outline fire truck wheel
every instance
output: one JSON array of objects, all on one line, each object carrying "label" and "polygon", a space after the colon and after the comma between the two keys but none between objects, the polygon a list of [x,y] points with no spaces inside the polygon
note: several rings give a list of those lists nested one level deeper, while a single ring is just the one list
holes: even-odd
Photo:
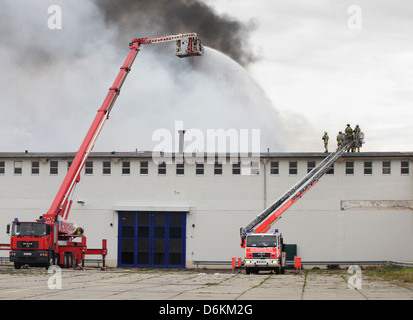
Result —
[{"label": "fire truck wheel", "polygon": [[17,269],[21,269],[22,265],[21,263],[14,262],[14,268]]}]

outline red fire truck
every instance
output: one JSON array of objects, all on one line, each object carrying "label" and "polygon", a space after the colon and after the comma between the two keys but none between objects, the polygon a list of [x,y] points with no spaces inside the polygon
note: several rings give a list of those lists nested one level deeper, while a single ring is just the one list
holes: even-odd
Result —
[{"label": "red fire truck", "polygon": [[17,218],[7,226],[7,231],[11,236],[9,257],[17,270],[24,265],[33,266],[43,266],[47,268],[52,265],[56,264],[63,267],[77,266],[81,261],[83,265],[85,255],[102,255],[103,264],[105,268],[105,258],[107,254],[107,244],[105,238],[102,242],[102,248],[96,249],[87,248],[86,239],[81,228],[77,228],[67,220],[73,200],[73,195],[77,184],[80,180],[80,173],[107,119],[119,94],[122,86],[140,49],[141,44],[151,44],[172,41],[176,41],[176,56],[180,57],[199,56],[203,54],[203,46],[196,33],[188,33],[152,38],[136,38],[129,45],[129,53],[95,118],[60,187],[49,210],[35,221],[22,221]]},{"label": "red fire truck", "polygon": [[364,133],[361,132],[350,141],[343,135],[343,145],[336,151],[331,153],[305,176],[261,213],[247,225],[240,229],[241,247],[246,249],[243,264],[247,274],[253,273],[257,273],[261,270],[273,270],[277,273],[284,273],[286,265],[286,255],[282,235],[276,228],[273,233],[269,229],[280,219],[281,215],[297,201],[318,182],[318,181],[333,165],[345,152],[354,147],[359,148],[364,142]]}]

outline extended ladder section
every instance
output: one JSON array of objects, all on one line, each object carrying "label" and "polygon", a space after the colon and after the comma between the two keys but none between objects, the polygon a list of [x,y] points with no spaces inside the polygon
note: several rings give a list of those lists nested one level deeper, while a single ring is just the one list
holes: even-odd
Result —
[{"label": "extended ladder section", "polygon": [[350,142],[346,142],[335,152],[331,153],[305,176],[274,202],[246,226],[240,229],[241,242],[241,246],[244,247],[246,235],[250,233],[266,233],[271,227],[289,207],[290,207],[307,192],[310,188],[314,186],[318,181],[346,151],[363,141],[352,141]]}]

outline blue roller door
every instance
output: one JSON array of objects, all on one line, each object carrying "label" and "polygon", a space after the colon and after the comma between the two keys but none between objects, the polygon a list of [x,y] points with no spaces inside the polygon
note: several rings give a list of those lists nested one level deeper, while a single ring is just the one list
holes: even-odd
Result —
[{"label": "blue roller door", "polygon": [[186,228],[186,212],[139,212],[123,211],[119,212],[118,249],[118,266],[139,267],[157,267],[180,268],[185,267],[185,250]]}]

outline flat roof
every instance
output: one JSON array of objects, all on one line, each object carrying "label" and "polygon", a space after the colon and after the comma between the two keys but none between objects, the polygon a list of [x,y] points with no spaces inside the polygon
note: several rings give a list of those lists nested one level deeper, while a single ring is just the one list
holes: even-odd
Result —
[{"label": "flat roof", "polygon": [[[21,158],[36,159],[46,158],[67,159],[74,158],[77,152],[0,152],[0,159],[12,159]],[[408,160],[413,160],[413,152],[350,152],[343,154],[342,158],[411,158]],[[146,151],[128,152],[116,152],[92,152],[89,157],[97,159],[100,158],[145,158],[160,157],[157,153],[153,154],[153,152]],[[259,154],[261,158],[324,158],[329,153],[319,152],[263,152]],[[228,153],[226,154],[215,154],[216,157],[235,157],[240,155],[238,154],[232,154]],[[180,154],[174,153],[165,153],[162,157],[171,157],[173,158]],[[211,157],[214,155],[206,154],[205,152],[204,157]],[[184,156],[187,157],[192,154],[185,153]],[[242,155],[240,156],[244,157],[247,155]]]}]

